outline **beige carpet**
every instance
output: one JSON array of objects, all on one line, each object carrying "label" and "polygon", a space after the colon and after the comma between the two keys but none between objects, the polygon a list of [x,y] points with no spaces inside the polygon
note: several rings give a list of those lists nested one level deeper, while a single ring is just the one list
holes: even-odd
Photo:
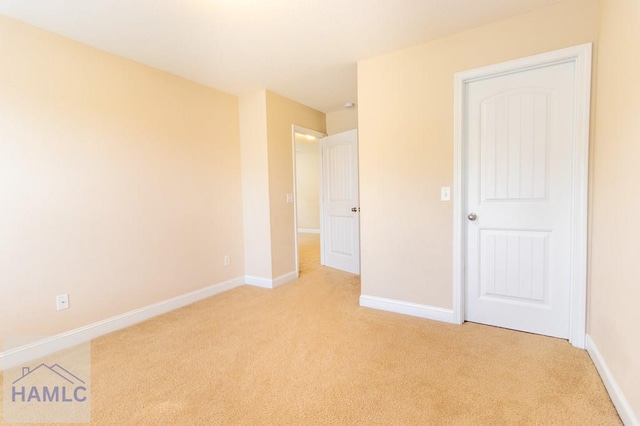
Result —
[{"label": "beige carpet", "polygon": [[358,307],[359,277],[319,266],[317,236],[302,235],[301,241],[301,279],[272,291],[245,286],[94,341],[92,345],[92,421],[98,425],[304,425],[546,424],[612,425],[621,423],[587,353],[570,346],[566,341],[469,323],[456,326]]}]

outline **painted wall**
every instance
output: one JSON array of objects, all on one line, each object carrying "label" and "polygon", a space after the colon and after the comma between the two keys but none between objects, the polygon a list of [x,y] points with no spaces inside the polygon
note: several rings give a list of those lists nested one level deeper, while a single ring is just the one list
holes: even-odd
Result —
[{"label": "painted wall", "polygon": [[635,412],[636,419],[640,419],[640,313],[637,305],[640,298],[640,272],[637,268],[639,256],[640,228],[637,224],[637,214],[640,210],[640,120],[640,80],[640,3],[636,0],[603,0],[601,6],[602,17],[598,59],[596,134],[592,160],[592,193],[590,271],[589,333]]},{"label": "painted wall", "polygon": [[452,204],[438,200],[441,186],[452,186],[453,166],[453,77],[456,72],[543,52],[597,40],[599,20],[597,0],[571,0],[421,45],[360,62],[358,68],[358,109],[360,152],[362,279],[362,294],[445,308],[452,308]]},{"label": "painted wall", "polygon": [[239,103],[242,176],[245,271],[246,275],[265,279],[272,277],[272,270],[269,184],[266,101],[266,92],[262,90],[241,97]]},{"label": "painted wall", "polygon": [[[243,275],[243,260],[240,152],[237,98],[51,34],[0,16],[0,215],[0,337],[9,334],[49,335],[65,331]],[[71,309],[56,312],[55,295],[69,292]],[[223,267],[223,255],[230,254],[233,265]]]},{"label": "painted wall", "polygon": [[324,133],[326,129],[325,114],[313,109],[271,92],[266,91],[268,150],[270,212],[271,216],[272,277],[276,278],[295,271],[295,252],[294,203],[286,203],[286,193],[293,193],[293,158],[292,123],[313,130]]},{"label": "painted wall", "polygon": [[320,154],[317,140],[309,141],[300,137],[296,137],[296,190],[297,224],[298,229],[307,229],[320,230]]},{"label": "painted wall", "polygon": [[359,128],[358,127],[358,111],[356,107],[351,109],[346,109],[338,111],[330,112],[326,114],[326,122],[327,134],[331,135]]}]

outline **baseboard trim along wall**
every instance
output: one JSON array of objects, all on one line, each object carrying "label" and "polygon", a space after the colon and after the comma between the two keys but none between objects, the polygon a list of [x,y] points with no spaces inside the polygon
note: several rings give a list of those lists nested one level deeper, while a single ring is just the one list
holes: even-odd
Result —
[{"label": "baseboard trim along wall", "polygon": [[316,234],[320,234],[320,229],[302,228],[298,228],[298,233],[305,233]]},{"label": "baseboard trim along wall", "polygon": [[628,426],[638,426],[640,423],[630,404],[607,365],[598,348],[588,333],[586,339],[586,348],[614,404],[623,423]]},{"label": "baseboard trim along wall", "polygon": [[295,271],[291,272],[272,279],[265,278],[252,276],[246,276],[246,284],[263,288],[272,289],[278,287],[298,278],[299,274]]},{"label": "baseboard trim along wall", "polygon": [[453,310],[449,309],[418,304],[373,296],[363,295],[360,298],[360,306],[370,308],[397,313],[428,319],[438,321],[450,323],[455,323]]},{"label": "baseboard trim along wall", "polygon": [[197,290],[138,309],[110,318],[15,348],[0,353],[0,370],[8,369],[37,359],[50,354],[60,351],[141,322],[246,284],[266,288],[275,288],[299,277],[295,271],[271,280],[253,277],[244,276]]},{"label": "baseboard trim along wall", "polygon": [[273,284],[272,288],[275,288],[285,284],[298,278],[299,276],[298,272],[294,271],[293,271],[286,274],[280,276],[274,279],[273,280]]},{"label": "baseboard trim along wall", "polygon": [[273,288],[272,285],[272,280],[270,279],[258,277],[250,276],[247,275],[245,280],[247,285],[250,285],[263,288]]}]

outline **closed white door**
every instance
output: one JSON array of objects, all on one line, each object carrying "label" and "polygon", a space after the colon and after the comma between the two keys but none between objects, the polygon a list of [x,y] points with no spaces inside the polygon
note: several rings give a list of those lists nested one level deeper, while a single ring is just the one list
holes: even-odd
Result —
[{"label": "closed white door", "polygon": [[322,264],[331,267],[356,274],[360,274],[359,207],[358,182],[358,164],[357,129],[326,137],[321,140],[322,158],[322,221],[321,226]]},{"label": "closed white door", "polygon": [[467,83],[465,88],[464,135],[466,154],[466,189],[465,212],[468,216],[466,223],[466,320],[508,328],[563,338],[569,338],[571,298],[572,190],[573,146],[575,138],[575,64],[566,62],[496,76]]}]

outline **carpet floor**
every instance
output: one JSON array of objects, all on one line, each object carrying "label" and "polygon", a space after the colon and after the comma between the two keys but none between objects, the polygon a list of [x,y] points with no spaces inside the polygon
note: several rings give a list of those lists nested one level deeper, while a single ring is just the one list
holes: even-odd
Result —
[{"label": "carpet floor", "polygon": [[587,353],[571,346],[568,341],[470,323],[458,326],[358,307],[359,277],[319,265],[318,236],[305,234],[300,236],[301,275],[298,280],[273,290],[243,286],[91,342],[92,424],[101,425],[495,425],[510,424],[617,425],[621,422]]}]

